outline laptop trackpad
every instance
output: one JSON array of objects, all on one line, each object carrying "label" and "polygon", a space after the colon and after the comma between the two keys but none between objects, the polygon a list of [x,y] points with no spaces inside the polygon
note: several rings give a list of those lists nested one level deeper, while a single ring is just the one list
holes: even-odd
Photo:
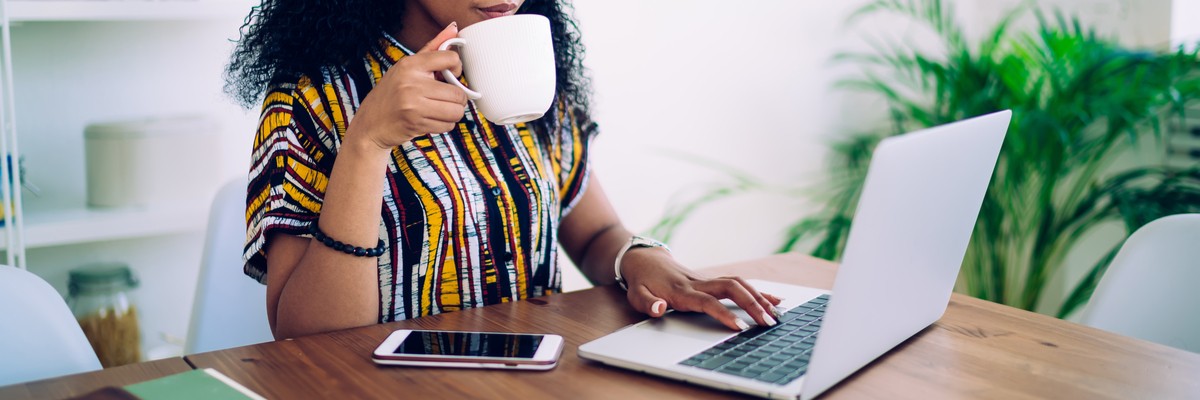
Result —
[{"label": "laptop trackpad", "polygon": [[682,336],[697,339],[709,343],[715,343],[739,333],[730,329],[712,317],[703,313],[674,311],[664,318],[652,319],[637,327],[637,329],[647,329],[662,332],[666,334]]},{"label": "laptop trackpad", "polygon": [[721,341],[738,333],[724,326],[708,315],[700,313],[671,312],[662,318],[656,318],[648,320],[581,346],[580,351],[584,353],[600,354],[609,357],[653,365],[670,365],[687,358]]}]

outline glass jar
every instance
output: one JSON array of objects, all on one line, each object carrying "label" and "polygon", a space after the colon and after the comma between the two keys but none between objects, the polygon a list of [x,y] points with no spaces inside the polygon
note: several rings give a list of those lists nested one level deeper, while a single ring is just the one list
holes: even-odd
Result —
[{"label": "glass jar", "polygon": [[141,361],[141,342],[137,311],[129,296],[129,292],[139,285],[128,265],[119,263],[90,264],[69,271],[68,288],[69,292],[68,303],[104,368],[134,363]]}]

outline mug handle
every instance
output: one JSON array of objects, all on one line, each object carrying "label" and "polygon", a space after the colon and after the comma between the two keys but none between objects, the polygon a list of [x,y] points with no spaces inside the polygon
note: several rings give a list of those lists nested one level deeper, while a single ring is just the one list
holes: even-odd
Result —
[{"label": "mug handle", "polygon": [[[475,100],[482,98],[482,94],[472,90],[463,85],[454,75],[450,70],[441,70],[442,74],[446,82],[450,83],[458,87],[464,91],[470,99]],[[466,40],[462,38],[452,38],[442,43],[437,50],[442,51],[446,50],[452,46],[460,46],[466,44]]]}]

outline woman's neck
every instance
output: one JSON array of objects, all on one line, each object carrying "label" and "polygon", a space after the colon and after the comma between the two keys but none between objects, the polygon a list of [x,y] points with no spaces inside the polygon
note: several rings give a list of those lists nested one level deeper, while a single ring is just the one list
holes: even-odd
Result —
[{"label": "woman's neck", "polygon": [[422,5],[415,1],[407,1],[401,23],[400,31],[394,34],[398,41],[405,46],[413,51],[417,51],[436,36],[444,27],[434,20],[432,16]]}]

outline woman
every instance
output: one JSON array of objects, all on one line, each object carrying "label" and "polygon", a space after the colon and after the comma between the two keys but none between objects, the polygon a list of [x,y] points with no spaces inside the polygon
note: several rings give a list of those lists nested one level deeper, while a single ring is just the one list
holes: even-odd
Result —
[{"label": "woman", "polygon": [[[566,4],[550,0],[267,0],[250,15],[228,70],[230,91],[248,105],[264,98],[260,127],[255,140],[248,198],[247,274],[267,284],[269,324],[279,339],[512,301],[559,292],[561,284],[556,258],[559,243],[593,284],[611,284],[622,274],[632,307],[657,318],[669,308],[708,313],[733,330],[749,327],[719,303],[718,298],[731,298],[761,325],[775,325],[774,310],[780,299],[762,294],[739,278],[704,279],[678,264],[664,247],[634,237],[620,222],[588,164],[588,144],[597,131],[588,114],[588,85],[582,74],[580,41]],[[550,18],[558,73],[556,105],[538,121],[512,126],[495,125],[483,119],[459,89],[436,78],[435,70],[462,71],[457,53],[437,50],[438,45],[473,23],[516,13],[540,14]]]}]

